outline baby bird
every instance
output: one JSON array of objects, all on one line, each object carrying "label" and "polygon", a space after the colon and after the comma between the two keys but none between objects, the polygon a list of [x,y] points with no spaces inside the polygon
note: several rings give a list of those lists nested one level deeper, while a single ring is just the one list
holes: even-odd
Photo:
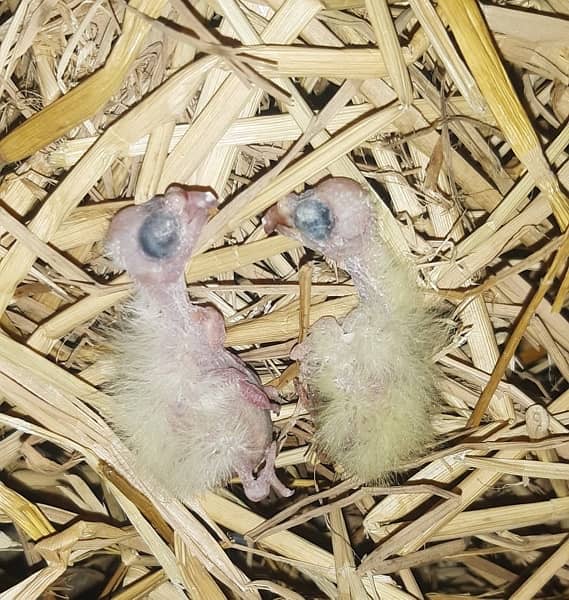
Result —
[{"label": "baby bird", "polygon": [[408,266],[395,256],[377,234],[375,215],[369,194],[356,181],[339,177],[325,180],[314,188],[299,195],[290,194],[273,206],[263,218],[267,233],[275,230],[332,259],[350,274],[359,295],[359,304],[340,324],[332,317],[321,318],[313,326],[307,338],[293,349],[291,357],[299,361],[301,377],[314,403],[315,445],[328,458],[341,465],[346,473],[366,482],[384,482],[407,461],[423,453],[434,437],[430,417],[439,397],[437,386],[438,371],[431,357],[444,345],[446,333],[437,311],[428,305]]},{"label": "baby bird", "polygon": [[[145,204],[126,208],[114,217],[107,236],[107,248],[117,267],[127,271],[135,282],[135,291],[120,325],[111,339],[113,380],[109,390],[113,400],[109,418],[125,442],[132,450],[141,469],[148,471],[173,494],[184,500],[226,483],[237,473],[249,500],[259,501],[268,495],[271,486],[284,497],[292,493],[278,479],[274,470],[276,445],[272,440],[272,425],[269,411],[279,407],[273,402],[279,397],[275,389],[262,385],[258,377],[236,356],[224,348],[225,330],[222,316],[213,308],[194,305],[189,301],[184,280],[184,269],[207,218],[209,209],[217,203],[212,193],[201,191],[190,191],[172,184],[163,196],[156,196]],[[264,461],[264,465],[255,478],[254,471]]]}]

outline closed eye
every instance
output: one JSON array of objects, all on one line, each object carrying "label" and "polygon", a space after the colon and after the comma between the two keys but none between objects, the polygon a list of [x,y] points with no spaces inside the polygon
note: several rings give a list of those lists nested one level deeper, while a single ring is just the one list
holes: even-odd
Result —
[{"label": "closed eye", "polygon": [[141,248],[148,257],[158,259],[170,258],[177,250],[180,244],[180,229],[178,220],[176,216],[165,211],[158,211],[154,210],[146,217],[141,226],[138,233],[138,240]]},{"label": "closed eye", "polygon": [[329,238],[331,232],[334,226],[333,214],[328,206],[311,195],[299,201],[294,210],[293,221],[296,228],[306,236],[316,241],[323,241]]}]

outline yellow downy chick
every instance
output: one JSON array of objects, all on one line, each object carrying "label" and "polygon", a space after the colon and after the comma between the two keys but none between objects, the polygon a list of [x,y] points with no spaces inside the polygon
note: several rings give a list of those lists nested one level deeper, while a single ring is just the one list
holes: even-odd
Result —
[{"label": "yellow downy chick", "polygon": [[430,417],[440,397],[437,384],[439,374],[432,357],[444,344],[447,334],[438,310],[429,306],[408,265],[387,248],[376,233],[375,215],[369,194],[356,182],[345,178],[330,178],[300,195],[290,194],[269,210],[264,219],[265,228],[295,239],[335,261],[351,275],[360,297],[359,305],[340,324],[332,317],[325,317],[314,324],[307,339],[294,348],[291,358],[299,361],[302,379],[314,399],[315,445],[326,457],[342,466],[346,472],[366,482],[385,481],[406,462],[424,453],[434,436]]}]

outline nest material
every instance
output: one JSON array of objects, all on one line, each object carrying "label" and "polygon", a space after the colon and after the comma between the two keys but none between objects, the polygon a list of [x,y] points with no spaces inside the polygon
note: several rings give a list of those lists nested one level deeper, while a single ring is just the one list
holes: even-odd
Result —
[{"label": "nest material", "polygon": [[[568,435],[569,324],[566,315],[569,204],[563,190],[569,178],[563,149],[567,146],[569,5],[565,0],[507,1],[481,5],[474,0],[408,0],[266,0],[251,3],[148,0],[82,2],[15,0],[0,4],[0,124],[7,133],[0,141],[0,306],[1,472],[0,485],[0,598],[237,598],[502,598],[567,597],[569,580]],[[127,276],[112,273],[100,246],[111,216],[126,204],[145,201],[172,182],[208,186],[224,199],[187,270],[190,294],[217,306],[227,319],[227,342],[268,382],[277,383],[288,400],[274,425],[287,438],[279,459],[297,493],[291,499],[244,505],[239,483],[186,507],[163,496],[155,485],[132,471],[129,454],[105,424],[104,330],[131,289]],[[261,213],[284,194],[332,173],[367,183],[386,200],[380,207],[383,239],[410,259],[431,292],[454,304],[461,329],[441,357],[445,403],[436,424],[442,443],[387,488],[367,488],[341,479],[341,468],[321,463],[311,454],[312,420],[297,406],[289,351],[320,315],[345,316],[357,302],[350,284],[316,256],[313,269],[301,269],[305,252],[289,239],[264,236],[259,220]]]}]

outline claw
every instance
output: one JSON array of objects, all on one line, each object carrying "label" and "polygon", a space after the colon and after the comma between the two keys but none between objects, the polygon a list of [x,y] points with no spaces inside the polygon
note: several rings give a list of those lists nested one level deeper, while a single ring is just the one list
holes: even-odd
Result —
[{"label": "claw", "polygon": [[246,495],[252,502],[257,502],[267,497],[272,487],[277,493],[283,497],[290,497],[294,492],[285,486],[278,478],[275,471],[275,463],[277,446],[274,440],[265,452],[265,464],[255,479],[250,468],[238,468],[237,473],[241,480]]}]

